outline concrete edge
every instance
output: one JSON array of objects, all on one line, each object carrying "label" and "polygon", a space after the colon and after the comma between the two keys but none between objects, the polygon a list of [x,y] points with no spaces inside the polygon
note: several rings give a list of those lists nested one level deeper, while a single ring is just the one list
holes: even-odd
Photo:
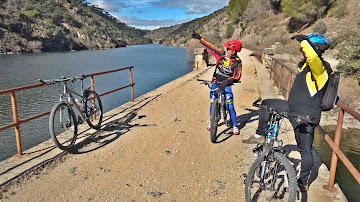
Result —
[{"label": "concrete edge", "polygon": [[[51,139],[50,139],[22,152],[24,156],[18,157],[11,157],[0,162],[0,190],[13,185],[25,178],[32,175],[32,173],[36,173],[48,165],[48,164],[55,163],[66,157],[68,153],[59,149],[53,144]],[[125,115],[134,110],[133,108],[144,100],[151,98],[156,98],[170,91],[185,82],[195,78],[203,74],[211,68],[211,67],[204,69],[194,70],[178,78],[155,89],[136,98],[132,101],[127,102],[105,113],[103,117],[110,116],[114,113],[123,114]],[[92,129],[82,129],[79,134],[90,132],[92,135],[77,139],[76,145],[81,145],[90,137],[96,136],[99,132]],[[106,127],[106,124],[113,120],[110,118],[102,123],[102,128]],[[119,108],[121,112],[119,113]]]}]

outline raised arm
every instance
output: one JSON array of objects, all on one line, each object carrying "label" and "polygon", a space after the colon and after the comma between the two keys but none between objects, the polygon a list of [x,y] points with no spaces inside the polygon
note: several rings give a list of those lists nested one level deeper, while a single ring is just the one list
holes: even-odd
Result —
[{"label": "raised arm", "polygon": [[213,55],[216,59],[217,60],[223,55],[223,51],[220,50],[214,46],[207,40],[199,35],[199,34],[194,31],[192,35],[193,38],[198,39],[199,39],[201,44],[206,48],[209,53]]}]

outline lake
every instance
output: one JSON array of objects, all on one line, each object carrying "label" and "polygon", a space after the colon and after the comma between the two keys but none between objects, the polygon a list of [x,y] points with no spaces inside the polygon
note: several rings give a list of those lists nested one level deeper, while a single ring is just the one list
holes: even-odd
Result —
[{"label": "lake", "polygon": [[[69,77],[80,76],[84,74],[96,73],[131,66],[135,66],[132,70],[134,85],[134,96],[136,98],[192,71],[193,67],[192,60],[187,54],[185,48],[174,47],[170,47],[154,44],[148,45],[136,45],[131,47],[106,50],[96,50],[72,52],[41,53],[35,54],[0,55],[0,90],[32,84],[38,83],[38,79],[58,79],[62,76]],[[16,93],[19,121],[50,109],[59,101],[59,96],[62,91],[62,85],[52,85],[35,89],[27,90]],[[49,115],[44,117],[22,124],[20,128],[23,151],[49,139],[48,121]],[[110,90],[130,84],[129,70],[125,70],[118,72],[94,77],[95,90],[100,94]],[[13,127],[4,131],[0,131],[0,161],[13,156],[17,153],[16,142],[14,128]],[[127,88],[101,97],[104,113],[131,100],[131,88]],[[0,95],[0,125],[2,126],[13,122],[10,98],[10,94]],[[78,90],[80,83],[76,83],[74,87]],[[89,77],[85,83],[86,87],[90,82]]]}]

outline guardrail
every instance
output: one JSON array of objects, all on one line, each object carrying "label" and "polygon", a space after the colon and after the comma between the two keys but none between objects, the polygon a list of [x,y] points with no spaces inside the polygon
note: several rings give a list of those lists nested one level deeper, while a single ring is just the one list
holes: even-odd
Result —
[{"label": "guardrail", "polygon": [[[40,84],[35,84],[18,87],[9,89],[1,90],[0,91],[0,95],[6,94],[10,94],[11,98],[12,109],[13,119],[13,123],[2,126],[0,126],[0,131],[6,130],[7,129],[13,127],[15,128],[16,141],[17,145],[17,151],[18,153],[14,156],[21,156],[22,154],[21,140],[20,131],[20,125],[22,124],[41,117],[50,114],[51,110],[32,116],[23,120],[19,120],[18,116],[16,100],[16,92],[26,90],[37,88],[45,86],[45,84],[39,83]],[[107,74],[124,70],[128,69],[129,70],[130,78],[130,84],[98,95],[101,96],[123,89],[129,87],[131,87],[131,101],[135,100],[134,99],[134,87],[135,83],[133,83],[133,80],[132,73],[131,69],[135,67],[132,66],[108,71],[90,74],[87,75],[90,77],[92,86],[92,90],[94,90],[94,77],[100,75]]]},{"label": "guardrail", "polygon": [[[329,180],[328,184],[323,186],[323,188],[333,192],[337,191],[334,185],[337,162],[338,158],[340,159],[349,171],[357,181],[360,185],[360,173],[353,165],[339,148],[340,144],[341,134],[344,117],[344,112],[348,112],[353,117],[360,121],[360,114],[354,110],[344,104],[340,100],[335,104],[339,107],[339,111],[338,118],[335,133],[334,141],[329,137],[321,126],[317,126],[317,128],[332,149],[333,150],[330,168]],[[284,95],[284,93],[287,101],[288,99],[291,85],[293,78],[297,73],[284,64],[277,60],[272,57],[272,62],[269,68],[270,77],[273,81],[273,84],[277,86],[279,90],[278,93]],[[258,50],[252,52],[256,58],[260,61],[262,61],[262,52]],[[287,82],[284,86],[283,78],[287,78]]]}]

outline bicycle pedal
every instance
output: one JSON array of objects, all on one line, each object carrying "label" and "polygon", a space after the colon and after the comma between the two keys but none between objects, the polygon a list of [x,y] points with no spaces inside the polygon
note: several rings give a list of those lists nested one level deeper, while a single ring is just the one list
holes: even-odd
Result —
[{"label": "bicycle pedal", "polygon": [[78,124],[82,124],[83,122],[83,121],[80,115],[78,115]]}]

